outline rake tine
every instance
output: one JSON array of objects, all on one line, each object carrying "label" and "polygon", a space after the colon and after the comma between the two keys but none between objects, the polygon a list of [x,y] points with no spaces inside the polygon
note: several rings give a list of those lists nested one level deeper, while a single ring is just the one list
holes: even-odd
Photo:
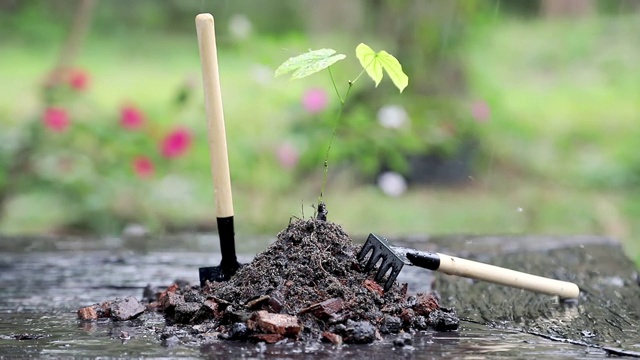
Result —
[{"label": "rake tine", "polygon": [[388,261],[389,260],[387,256],[383,256],[383,261],[378,270],[375,276],[375,281],[379,283],[383,280],[384,276],[387,272],[392,266],[392,262]]},{"label": "rake tine", "polygon": [[360,251],[357,256],[358,261],[363,261],[367,254],[372,251],[375,252],[375,248],[373,244],[368,241],[365,243]]},{"label": "rake tine", "polygon": [[357,260],[362,261],[366,258],[369,253],[371,253],[370,257],[365,266],[365,272],[369,272],[375,265],[378,261],[382,253],[371,241],[367,241],[358,255]]},{"label": "rake tine", "polygon": [[[391,287],[399,274],[404,265],[411,265],[411,262],[407,260],[403,252],[397,250],[389,244],[387,240],[374,234],[370,234],[358,255],[358,260],[362,262],[369,256],[364,271],[368,273],[373,269],[378,262],[381,262],[374,277],[376,282],[381,283],[384,279],[384,291],[388,291]],[[385,276],[388,272],[389,274],[385,281]]]},{"label": "rake tine", "polygon": [[385,281],[384,290],[385,292],[389,290],[397,278],[402,268],[402,266],[394,265],[392,267],[392,271],[388,277],[386,283]]},{"label": "rake tine", "polygon": [[371,271],[379,260],[383,255],[383,254],[378,251],[374,250],[373,253],[367,263],[365,267],[365,272],[367,272]]},{"label": "rake tine", "polygon": [[384,275],[391,269],[391,271],[388,276],[385,282],[384,287],[384,291],[388,291],[399,274],[403,266],[399,264],[392,261],[389,261],[385,258],[376,275],[375,281],[379,283],[384,279]]}]

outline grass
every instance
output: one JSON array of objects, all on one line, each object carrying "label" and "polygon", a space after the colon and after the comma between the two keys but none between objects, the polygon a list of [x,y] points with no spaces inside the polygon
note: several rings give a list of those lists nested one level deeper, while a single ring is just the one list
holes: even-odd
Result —
[{"label": "grass", "polygon": [[[640,53],[632,36],[640,31],[640,23],[636,17],[612,20],[601,17],[580,22],[505,22],[486,28],[471,37],[464,53],[468,63],[470,88],[475,97],[486,99],[492,107],[492,119],[481,128],[484,149],[478,174],[462,186],[451,188],[415,188],[399,198],[388,198],[372,185],[357,184],[348,173],[332,172],[325,200],[329,207],[329,217],[354,234],[377,232],[387,235],[466,233],[522,234],[527,233],[566,234],[584,233],[609,235],[622,239],[631,257],[640,260],[640,224],[634,221],[640,215],[639,194],[617,186],[629,177],[629,169],[619,162],[635,147],[636,119],[640,111],[640,72],[635,69]],[[272,150],[285,138],[290,110],[306,87],[330,85],[321,75],[299,82],[261,78],[286,58],[310,47],[303,38],[259,39],[225,48],[220,54],[222,83],[233,176],[251,179],[242,184],[233,184],[239,239],[258,234],[274,234],[285,226],[291,216],[310,216],[319,191],[319,173],[296,185],[292,173],[277,169]],[[125,37],[92,36],[77,63],[92,72],[92,97],[101,109],[115,109],[126,100],[135,101],[152,118],[167,122],[172,120],[158,104],[168,101],[185,78],[194,78],[198,105],[202,102],[199,77],[200,67],[194,36],[136,35]],[[205,144],[193,148],[199,153],[197,162],[178,168],[149,187],[124,183],[108,183],[112,191],[101,196],[114,196],[113,210],[140,216],[161,230],[168,222],[175,224],[212,223],[215,216]],[[54,60],[57,49],[51,42],[36,49],[11,40],[2,42],[0,102],[0,127],[11,133],[20,121],[38,115],[37,87]],[[79,209],[47,189],[13,199],[8,216],[0,221],[0,231],[12,233],[49,231]],[[205,131],[200,109],[181,119]]]},{"label": "grass", "polygon": [[497,157],[520,163],[539,174],[548,174],[557,180],[580,186],[617,186],[635,180],[634,169],[618,165],[630,159],[635,151],[634,139],[638,136],[637,116],[640,112],[640,72],[636,70],[640,52],[629,35],[640,31],[638,16],[584,19],[577,21],[547,21],[507,22],[488,32],[472,36],[469,42],[468,63],[475,93],[492,104],[493,117],[483,133]]},{"label": "grass", "polygon": [[538,202],[533,204],[539,209],[538,224],[526,231],[559,233],[586,232],[609,235],[622,239],[633,258],[640,254],[639,233],[634,219],[639,210],[637,192],[632,190],[638,181],[638,158],[635,144],[638,134],[637,117],[640,112],[640,72],[637,67],[640,51],[629,34],[640,31],[638,15],[618,17],[598,17],[575,20],[555,20],[508,21],[473,34],[468,41],[467,62],[474,94],[488,101],[492,109],[492,120],[481,129],[487,149],[492,156],[520,170],[520,181],[536,199],[544,200],[546,204]]}]

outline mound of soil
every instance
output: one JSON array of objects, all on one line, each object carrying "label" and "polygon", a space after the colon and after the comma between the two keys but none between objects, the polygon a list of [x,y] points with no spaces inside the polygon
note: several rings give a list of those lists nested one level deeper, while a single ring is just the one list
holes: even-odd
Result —
[{"label": "mound of soil", "polygon": [[214,335],[223,339],[264,341],[270,343],[289,338],[307,341],[322,340],[334,343],[369,343],[385,334],[431,329],[445,331],[457,329],[459,322],[453,310],[440,307],[434,294],[407,295],[407,286],[396,283],[386,292],[373,279],[373,275],[363,273],[364,264],[359,264],[356,257],[359,250],[340,226],[326,221],[312,219],[293,222],[277,236],[277,240],[262,253],[258,254],[251,263],[244,266],[227,282],[208,282],[204,289],[186,284],[174,284],[161,293],[146,293],[151,308],[163,311],[169,325],[161,332],[161,338],[168,341],[189,326],[187,333],[195,333],[203,337]]}]

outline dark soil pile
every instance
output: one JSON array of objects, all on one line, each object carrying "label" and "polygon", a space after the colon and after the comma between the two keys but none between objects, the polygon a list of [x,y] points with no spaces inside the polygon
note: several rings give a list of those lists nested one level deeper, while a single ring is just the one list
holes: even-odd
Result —
[{"label": "dark soil pile", "polygon": [[[356,258],[359,249],[339,225],[315,219],[295,221],[279,234],[276,241],[265,251],[257,255],[252,262],[240,269],[230,281],[223,283],[210,283],[196,295],[193,289],[184,291],[176,290],[176,294],[182,294],[186,303],[192,303],[190,312],[165,306],[168,318],[176,322],[191,324],[211,320],[217,324],[222,338],[238,339],[250,337],[269,342],[289,337],[305,340],[322,339],[333,342],[367,343],[379,338],[381,334],[432,328],[443,331],[457,329],[458,319],[452,310],[439,307],[437,299],[434,295],[407,296],[407,287],[395,283],[389,291],[383,292],[382,287],[373,280],[372,275],[363,273],[363,264],[359,264]],[[284,315],[273,318],[273,314]]]},{"label": "dark soil pile", "polygon": [[368,275],[364,274],[356,260],[358,249],[339,225],[330,222],[307,220],[293,223],[278,235],[278,240],[246,266],[241,269],[228,283],[215,283],[210,290],[212,295],[231,302],[244,303],[264,295],[270,295],[269,310],[294,315],[314,304],[333,298],[342,299],[344,310],[351,319],[361,319],[372,320],[382,317],[381,310],[384,306],[386,313],[398,313],[400,303],[405,300],[406,289],[401,289],[397,284],[383,296],[380,286],[372,281],[367,281]]},{"label": "dark soil pile", "polygon": [[[364,264],[357,263],[358,248],[339,225],[321,220],[314,219],[292,222],[264,252],[257,255],[251,263],[244,266],[227,282],[208,282],[204,288],[183,283],[173,285],[162,292],[147,290],[144,296],[148,308],[162,311],[169,325],[159,333],[161,338],[169,344],[188,334],[204,341],[216,338],[232,340],[252,340],[273,343],[287,338],[308,341],[324,340],[334,343],[369,343],[381,338],[381,334],[394,334],[431,329],[445,331],[457,329],[459,321],[453,310],[440,307],[434,294],[407,295],[407,286],[395,283],[386,293],[373,279],[373,274],[363,274]],[[88,314],[104,312],[97,304]],[[407,339],[401,336],[397,341],[402,342]]]}]

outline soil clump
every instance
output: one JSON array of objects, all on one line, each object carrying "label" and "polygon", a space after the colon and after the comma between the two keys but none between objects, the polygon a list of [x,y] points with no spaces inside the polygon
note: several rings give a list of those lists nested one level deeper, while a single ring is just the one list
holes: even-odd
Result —
[{"label": "soil clump", "polygon": [[373,274],[363,274],[364,264],[359,263],[356,257],[359,249],[340,226],[332,222],[312,219],[292,222],[265,251],[257,255],[252,262],[244,266],[227,282],[208,282],[204,288],[177,282],[160,293],[146,288],[144,300],[148,309],[163,311],[168,325],[158,333],[163,343],[175,342],[175,337],[186,333],[203,340],[215,338],[231,340],[249,340],[273,343],[288,339],[307,341],[324,341],[336,344],[347,343],[370,343],[381,338],[381,334],[398,334],[430,329],[441,331],[457,330],[459,322],[454,310],[440,307],[436,294],[407,295],[407,285],[395,283],[386,293],[373,279]]}]

